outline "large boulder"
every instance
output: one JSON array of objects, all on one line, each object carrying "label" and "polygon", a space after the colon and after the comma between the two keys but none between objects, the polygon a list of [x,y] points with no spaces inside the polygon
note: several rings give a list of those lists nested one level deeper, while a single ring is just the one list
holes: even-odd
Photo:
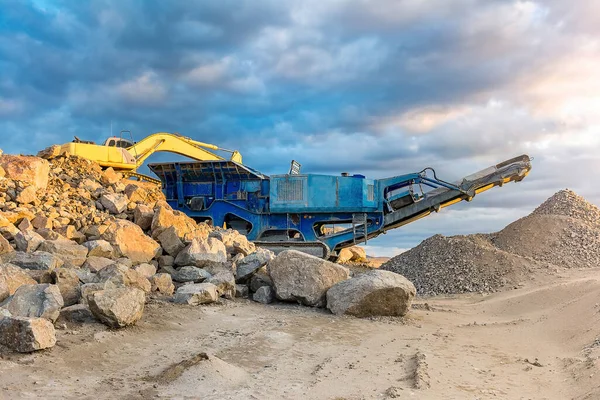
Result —
[{"label": "large boulder", "polygon": [[30,156],[24,156],[6,155],[7,154],[0,156],[0,166],[5,170],[5,177],[14,180],[23,182],[40,190],[45,190],[48,184],[50,167],[49,162],[41,158]]},{"label": "large boulder", "polygon": [[255,252],[249,255],[236,263],[236,279],[238,283],[244,283],[248,281],[257,270],[264,266],[269,262],[275,258],[275,254],[271,251],[263,248],[258,248]]},{"label": "large boulder", "polygon": [[23,353],[27,353],[49,348],[53,347],[56,343],[55,329],[52,323],[46,319],[42,318],[12,317],[8,317],[0,318],[0,344],[1,344],[15,351]]},{"label": "large boulder", "polygon": [[11,264],[0,265],[0,302],[13,295],[18,288],[24,285],[35,285],[36,281],[20,268]]},{"label": "large boulder", "polygon": [[119,288],[102,290],[94,292],[87,298],[90,310],[95,317],[101,322],[112,328],[122,328],[134,324],[142,318],[145,304],[145,295],[144,291],[134,288]]},{"label": "large boulder", "polygon": [[104,208],[113,214],[120,214],[127,209],[128,201],[127,197],[125,195],[113,193],[107,193],[100,198],[100,202]]},{"label": "large boulder", "polygon": [[61,259],[68,266],[78,268],[82,266],[85,263],[88,252],[87,248],[73,241],[64,239],[57,240],[46,240],[40,245],[39,250],[50,253]]},{"label": "large boulder", "polygon": [[341,315],[345,314],[358,317],[383,316],[404,316],[409,310],[416,291],[415,286],[404,277],[393,272],[381,270],[375,270],[360,275],[352,279],[337,283],[327,293],[327,306],[334,314]]},{"label": "large boulder", "polygon": [[175,265],[185,266],[192,265],[201,268],[213,267],[227,262],[226,246],[218,239],[212,238],[207,239],[195,239],[183,250],[178,254],[175,260]]},{"label": "large boulder", "polygon": [[109,281],[118,286],[128,286],[140,289],[145,293],[149,293],[151,289],[151,285],[148,279],[138,272],[122,264],[113,264],[102,269],[97,273],[94,281],[97,283],[101,283]]},{"label": "large boulder", "polygon": [[34,318],[45,318],[54,322],[58,318],[60,311],[64,304],[62,296],[58,286],[49,284],[39,284],[35,285],[21,285],[15,292],[3,305],[13,316],[29,317]]},{"label": "large boulder", "polygon": [[219,297],[218,290],[216,286],[210,283],[201,283],[197,284],[188,284],[180,287],[175,294],[173,298],[173,302],[181,304],[197,305],[213,303],[217,301]]},{"label": "large boulder", "polygon": [[334,285],[349,278],[350,274],[348,269],[337,264],[294,250],[285,250],[267,265],[269,275],[272,279],[277,298],[286,301],[296,301],[308,306],[323,307],[326,303],[326,292]]},{"label": "large boulder", "polygon": [[88,257],[99,257],[110,258],[113,256],[114,250],[111,244],[104,240],[92,240],[82,244],[88,249]]},{"label": "large boulder", "polygon": [[158,254],[161,248],[159,244],[151,238],[145,235],[141,228],[137,225],[126,220],[120,219],[112,222],[104,233],[103,238],[111,244],[115,250],[117,257],[127,257],[135,264],[148,263]]},{"label": "large boulder", "polygon": [[56,268],[63,266],[64,261],[58,257],[50,253],[43,251],[37,251],[33,253],[16,252],[10,263],[22,268],[32,270],[46,270],[50,271]]},{"label": "large boulder", "polygon": [[37,188],[34,186],[27,186],[27,187],[21,190],[15,199],[17,203],[24,204],[29,204],[33,203],[38,199],[37,192]]},{"label": "large boulder", "polygon": [[81,297],[80,282],[79,277],[75,270],[68,268],[59,268],[52,271],[52,278],[53,282],[59,289],[64,302],[64,306],[70,306],[78,303]]}]

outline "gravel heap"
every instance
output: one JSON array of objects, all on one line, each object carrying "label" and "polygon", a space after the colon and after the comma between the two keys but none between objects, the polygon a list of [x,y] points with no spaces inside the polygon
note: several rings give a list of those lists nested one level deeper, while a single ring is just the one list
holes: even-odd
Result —
[{"label": "gravel heap", "polygon": [[600,265],[600,209],[568,189],[557,193],[542,204],[531,214],[509,225],[500,232],[488,235],[476,235],[447,237],[436,235],[426,240],[416,247],[388,261],[381,268],[401,274],[414,283],[418,293],[424,295],[476,292],[493,292],[516,285],[526,279],[530,273],[536,269],[583,267],[594,267]]}]

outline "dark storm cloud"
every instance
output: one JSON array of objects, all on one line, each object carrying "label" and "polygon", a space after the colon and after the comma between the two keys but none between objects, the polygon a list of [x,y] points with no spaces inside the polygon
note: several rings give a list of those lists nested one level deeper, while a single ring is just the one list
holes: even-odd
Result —
[{"label": "dark storm cloud", "polygon": [[[462,0],[425,2],[380,0],[221,1],[95,0],[90,1],[0,0],[0,146],[7,152],[33,153],[45,146],[70,140],[74,136],[100,141],[113,130],[130,129],[139,138],[156,131],[179,132],[199,140],[241,150],[248,164],[267,173],[285,173],[292,158],[302,161],[305,171],[325,173],[356,172],[379,178],[417,171],[432,165],[446,178],[453,180],[523,152],[536,155],[533,174],[514,189],[506,188],[480,198],[477,210],[487,210],[480,229],[497,230],[511,218],[522,216],[558,189],[569,186],[598,202],[600,192],[582,172],[598,169],[598,120],[593,112],[600,83],[584,74],[599,70],[598,6],[587,2],[574,7],[565,0],[546,1]],[[469,215],[469,204],[434,221],[393,233],[378,242],[391,247],[408,247],[435,230],[466,233],[471,225],[455,223]]]}]

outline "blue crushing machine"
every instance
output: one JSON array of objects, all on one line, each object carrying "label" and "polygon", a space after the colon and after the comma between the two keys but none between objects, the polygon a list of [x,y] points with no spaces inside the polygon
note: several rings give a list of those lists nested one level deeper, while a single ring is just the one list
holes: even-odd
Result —
[{"label": "blue crushing machine", "polygon": [[244,165],[230,160],[158,163],[149,165],[150,169],[160,178],[167,200],[172,207],[199,221],[238,230],[259,246],[278,252],[288,249],[296,249],[323,258],[335,259],[341,249],[367,241],[389,230],[408,224],[461,201],[469,201],[476,195],[491,188],[524,179],[531,169],[531,160],[526,154],[490,167],[452,183],[439,179],[433,169],[427,168],[420,172],[376,180],[360,175],[343,174],[339,176],[301,173],[299,164],[293,162],[289,174],[268,176]]}]

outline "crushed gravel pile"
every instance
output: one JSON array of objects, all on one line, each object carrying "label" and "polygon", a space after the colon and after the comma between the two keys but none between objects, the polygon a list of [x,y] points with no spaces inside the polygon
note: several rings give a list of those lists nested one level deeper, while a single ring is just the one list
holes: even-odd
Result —
[{"label": "crushed gravel pile", "polygon": [[565,268],[585,268],[596,267],[600,265],[600,209],[572,191],[563,190],[553,196],[541,205],[530,215],[512,223],[503,230],[492,236],[492,241],[496,247],[512,253],[546,263],[550,263]]},{"label": "crushed gravel pile", "polygon": [[403,275],[414,283],[419,294],[428,295],[473,292],[492,292],[511,287],[526,279],[536,269],[554,267],[573,268],[600,266],[600,209],[571,191],[563,190],[548,199],[531,214],[511,224],[496,234],[447,237],[436,235],[426,240],[416,247],[392,259],[381,267],[385,270],[389,270]]}]

